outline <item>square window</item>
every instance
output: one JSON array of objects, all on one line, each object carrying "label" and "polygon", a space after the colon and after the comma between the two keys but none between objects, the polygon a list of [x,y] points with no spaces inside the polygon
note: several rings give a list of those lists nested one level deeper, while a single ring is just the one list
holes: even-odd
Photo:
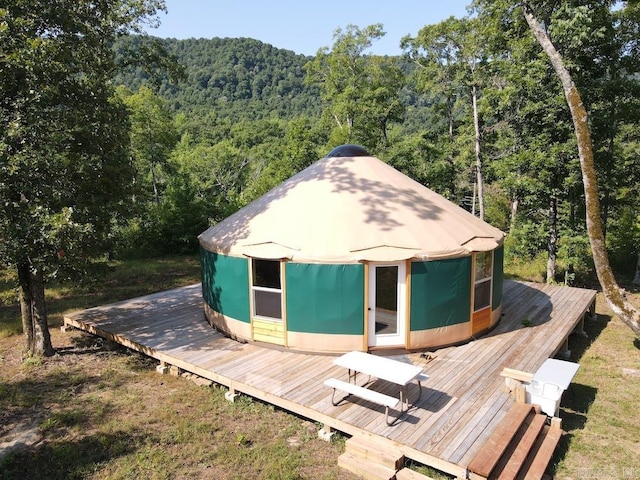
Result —
[{"label": "square window", "polygon": [[489,306],[490,302],[491,292],[491,283],[490,279],[475,284],[475,288],[474,295],[474,311],[480,310]]},{"label": "square window", "polygon": [[253,259],[252,262],[253,286],[263,287],[277,289],[281,289],[280,272],[280,261]]},{"label": "square window", "polygon": [[276,319],[282,319],[281,296],[281,292],[277,291],[254,290],[254,303],[255,315],[258,316]]},{"label": "square window", "polygon": [[478,252],[474,254],[474,273],[475,277],[474,284],[474,296],[473,311],[476,312],[490,306],[491,300],[493,265],[493,251],[487,252]]},{"label": "square window", "polygon": [[280,270],[281,266],[279,261],[256,259],[252,259],[251,263],[252,267],[252,279],[253,315],[277,321],[282,321],[282,301],[281,278]]},{"label": "square window", "polygon": [[485,279],[492,277],[492,252],[490,251],[488,252],[479,252],[475,254],[475,278],[476,282]]}]

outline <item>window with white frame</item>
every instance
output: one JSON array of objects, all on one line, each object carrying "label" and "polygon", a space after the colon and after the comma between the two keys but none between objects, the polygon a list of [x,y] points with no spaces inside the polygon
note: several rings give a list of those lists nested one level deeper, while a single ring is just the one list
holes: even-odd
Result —
[{"label": "window with white frame", "polygon": [[282,292],[280,262],[273,260],[252,259],[252,280],[253,312],[254,316],[266,318],[270,320],[282,321]]},{"label": "window with white frame", "polygon": [[493,270],[493,251],[487,252],[478,252],[474,255],[475,261],[474,292],[474,312],[485,308],[489,306],[491,301],[492,274]]}]

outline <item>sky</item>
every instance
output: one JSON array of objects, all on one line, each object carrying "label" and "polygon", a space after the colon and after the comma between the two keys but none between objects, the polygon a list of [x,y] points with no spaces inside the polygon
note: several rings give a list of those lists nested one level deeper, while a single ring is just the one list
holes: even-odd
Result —
[{"label": "sky", "polygon": [[279,48],[291,50],[299,54],[314,56],[320,48],[333,46],[333,32],[338,28],[344,29],[350,24],[362,28],[381,22],[386,33],[384,37],[376,41],[367,53],[383,55],[401,55],[400,40],[407,35],[415,36],[423,26],[436,23],[451,16],[462,17],[466,15],[466,6],[472,0],[327,0],[309,2],[298,0],[166,0],[168,14],[160,13],[159,17],[161,24],[159,28],[146,30],[151,35],[164,38],[235,38],[244,37],[256,39]]}]

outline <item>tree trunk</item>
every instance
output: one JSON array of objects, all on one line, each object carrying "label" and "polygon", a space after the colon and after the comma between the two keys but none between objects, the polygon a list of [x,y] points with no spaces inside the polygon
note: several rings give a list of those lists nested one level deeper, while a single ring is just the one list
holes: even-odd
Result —
[{"label": "tree trunk", "polygon": [[479,215],[480,219],[484,219],[484,207],[483,184],[483,179],[481,155],[480,133],[479,122],[479,117],[477,103],[477,86],[473,84],[472,91],[473,116],[474,118],[475,142],[476,173],[477,190],[478,196]]},{"label": "tree trunk", "polygon": [[454,115],[455,97],[451,95],[447,98],[448,131],[449,151],[446,159],[449,167],[449,187],[451,198],[455,198],[457,189],[456,186],[456,174],[454,152],[454,121],[455,123]]},{"label": "tree trunk", "polygon": [[598,194],[597,178],[595,168],[587,113],[576,86],[560,55],[537,19],[528,3],[524,2],[523,7],[525,19],[540,45],[548,57],[561,81],[574,124],[585,193],[587,231],[589,238],[596,272],[605,297],[614,312],[640,338],[640,312],[625,299],[623,292],[617,284],[609,263],[602,227]]},{"label": "tree trunk", "polygon": [[519,204],[519,200],[517,196],[512,199],[511,206],[510,225],[510,229],[509,233],[513,234],[516,225],[516,221]]},{"label": "tree trunk", "polygon": [[147,119],[148,134],[150,157],[150,166],[152,178],[152,182],[154,203],[157,205],[159,204],[159,194],[158,190],[156,174],[155,169],[155,164],[154,143],[153,139],[151,126],[149,117]]},{"label": "tree trunk", "polygon": [[55,353],[51,343],[46,310],[43,268],[33,266],[28,258],[17,267],[20,296],[20,304],[24,337],[25,355],[46,356],[51,356]]},{"label": "tree trunk", "polygon": [[608,226],[609,214],[611,203],[611,192],[610,187],[612,179],[612,171],[614,163],[615,153],[616,112],[616,97],[611,98],[610,113],[610,117],[608,122],[609,130],[609,134],[607,151],[604,157],[604,191],[602,197],[603,208],[602,210],[603,236],[606,242]]},{"label": "tree trunk", "polygon": [[24,337],[24,354],[26,355],[33,354],[34,336],[32,309],[32,301],[30,285],[29,263],[26,261],[17,266],[17,272],[19,287],[19,298],[21,310],[22,325]]},{"label": "tree trunk", "polygon": [[474,181],[473,185],[472,204],[472,208],[471,212],[475,217],[476,207],[476,197],[477,189],[477,185]]},{"label": "tree trunk", "polygon": [[635,274],[634,278],[632,282],[635,285],[640,285],[640,253],[639,251],[637,262]]},{"label": "tree trunk", "polygon": [[36,355],[53,356],[54,352],[51,342],[48,324],[45,299],[44,278],[42,268],[33,266],[30,270],[30,282],[32,303],[33,329],[34,328],[32,353]]},{"label": "tree trunk", "polygon": [[151,166],[152,182],[154,203],[157,205],[160,203],[159,196],[159,194],[157,184],[157,180],[155,170],[155,162],[151,161]]},{"label": "tree trunk", "polygon": [[557,221],[557,198],[555,194],[551,194],[551,198],[548,216],[549,223],[549,227],[547,243],[548,257],[547,262],[546,283],[553,283],[555,279],[556,262],[558,242]]}]

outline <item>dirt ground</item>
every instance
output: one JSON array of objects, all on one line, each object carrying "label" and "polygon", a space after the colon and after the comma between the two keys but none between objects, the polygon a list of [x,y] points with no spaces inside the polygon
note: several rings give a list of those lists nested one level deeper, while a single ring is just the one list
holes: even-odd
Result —
[{"label": "dirt ground", "polygon": [[63,332],[52,328],[53,343],[57,352],[55,356],[41,362],[28,360],[24,363],[20,355],[22,337],[14,336],[0,340],[0,479],[57,478],[204,478],[227,479],[268,478],[357,479],[337,467],[337,458],[344,449],[344,437],[330,444],[317,438],[318,425],[243,396],[233,404],[224,399],[225,388],[199,386],[189,380],[156,373],[154,360],[79,331]]}]

